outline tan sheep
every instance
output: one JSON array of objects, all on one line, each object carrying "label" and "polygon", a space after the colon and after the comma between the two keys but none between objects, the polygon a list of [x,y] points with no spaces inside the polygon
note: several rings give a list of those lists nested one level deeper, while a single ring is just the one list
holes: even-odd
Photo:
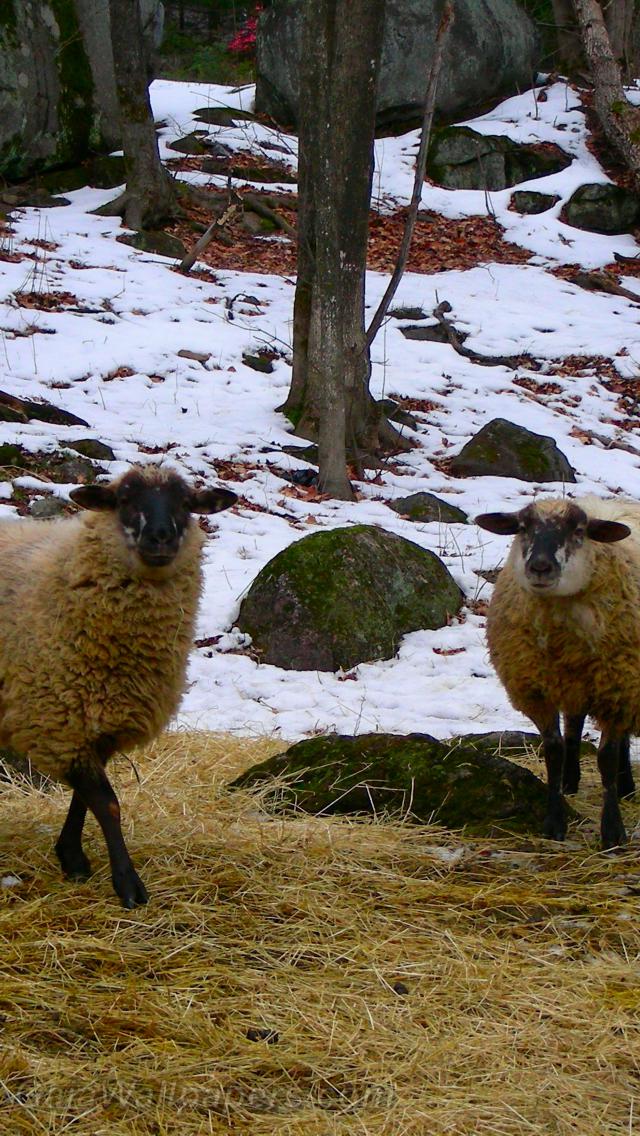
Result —
[{"label": "tan sheep", "polygon": [[[618,804],[618,791],[627,796],[634,789],[629,762],[628,735],[640,733],[640,505],[630,501],[590,497],[579,500],[540,499],[515,513],[490,513],[475,518],[478,525],[491,532],[514,537],[507,560],[496,582],[487,620],[487,636],[491,659],[513,706],[531,718],[543,738],[549,793],[545,835],[562,840],[567,832],[562,786],[575,792],[579,777],[579,745],[585,714],[594,718],[602,733],[597,757],[605,795],[600,828],[605,849],[625,842],[626,836]],[[565,718],[565,742],[560,734],[559,713]]]},{"label": "tan sheep", "polygon": [[217,512],[234,504],[235,494],[222,489],[194,490],[175,472],[151,465],[133,468],[110,485],[86,485],[72,491],[71,498],[89,512],[57,521],[7,520],[0,522],[0,741],[31,761],[38,770],[74,789],[69,813],[55,848],[63,869],[70,878],[87,878],[91,868],[82,848],[82,829],[88,807],[102,827],[110,858],[114,888],[126,908],[147,902],[147,893],[133,866],[121,832],[119,805],[104,768],[112,754],[156,737],[175,712],[181,698],[202,583],[201,553],[204,536],[189,514]]}]

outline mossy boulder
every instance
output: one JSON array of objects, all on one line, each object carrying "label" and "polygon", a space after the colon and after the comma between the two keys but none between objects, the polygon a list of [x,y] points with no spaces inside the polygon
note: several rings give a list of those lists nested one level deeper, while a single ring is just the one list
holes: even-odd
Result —
[{"label": "mossy boulder", "polygon": [[173,259],[182,259],[186,253],[186,248],[180,239],[160,230],[146,230],[130,234],[121,235],[115,239],[120,243],[128,245],[138,250],[163,256]]},{"label": "mossy boulder", "polygon": [[554,144],[527,144],[517,143],[505,137],[480,134],[468,127],[446,127],[436,133],[430,149],[427,168],[429,176],[440,185],[453,189],[485,189],[496,191],[527,181],[561,171],[571,163],[571,157]]},{"label": "mossy boulder", "polygon": [[439,628],[458,612],[464,597],[439,557],[400,537],[373,526],[362,525],[313,534],[293,544],[275,557],[258,575],[241,606],[237,626],[250,636],[262,660],[285,669],[334,671],[368,661],[393,657],[404,634],[422,628]]},{"label": "mossy boulder", "polygon": [[16,444],[8,443],[0,445],[0,469],[7,468],[47,477],[50,481],[61,484],[93,482],[98,474],[105,472],[104,468],[83,457],[62,452],[31,452]]},{"label": "mossy boulder", "polygon": [[468,523],[468,515],[457,507],[431,493],[425,492],[419,492],[396,500],[389,503],[391,508],[396,512],[415,522]]},{"label": "mossy boulder", "polygon": [[547,194],[530,190],[517,190],[511,195],[510,208],[519,213],[527,215],[536,215],[546,211],[554,206],[561,198],[556,194]]},{"label": "mossy boulder", "polygon": [[640,223],[640,197],[629,190],[610,184],[586,184],[578,188],[567,203],[562,213],[562,218],[567,224],[584,230],[607,234],[615,234],[628,232]]},{"label": "mossy boulder", "polygon": [[354,736],[333,735],[307,739],[245,772],[231,784],[231,788],[267,788],[267,803],[276,810],[300,809],[313,814],[396,814],[421,823],[437,823],[474,834],[489,835],[498,829],[539,834],[542,830],[547,796],[545,784],[531,772],[516,762],[541,744],[537,734],[502,734],[468,735],[441,742],[426,734],[405,735],[369,734]]},{"label": "mossy boulder", "polygon": [[97,460],[116,461],[116,456],[112,448],[106,444],[96,439],[90,438],[78,439],[72,442],[67,442],[67,447],[77,453],[91,459]]},{"label": "mossy boulder", "polygon": [[576,482],[575,472],[565,456],[558,448],[553,438],[535,433],[504,419],[494,419],[482,428],[449,462],[450,472],[455,476],[477,476],[488,475],[502,477],[511,477],[530,482]]}]

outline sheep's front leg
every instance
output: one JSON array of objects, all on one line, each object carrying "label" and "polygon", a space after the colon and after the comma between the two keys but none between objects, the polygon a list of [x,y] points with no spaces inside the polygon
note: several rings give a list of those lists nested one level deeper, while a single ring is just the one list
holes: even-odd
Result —
[{"label": "sheep's front leg", "polygon": [[577,792],[580,780],[580,747],[585,718],[585,714],[565,716],[564,758],[563,777],[563,788],[564,792],[572,794]]},{"label": "sheep's front leg", "polygon": [[91,873],[90,863],[82,848],[82,835],[84,823],[86,817],[87,807],[76,791],[74,790],[66,819],[55,847],[56,853],[64,873],[69,879],[81,881],[88,879]]},{"label": "sheep's front leg", "polygon": [[104,770],[95,763],[77,763],[68,776],[69,782],[84,804],[93,814],[101,827],[106,842],[110,860],[113,886],[124,907],[129,909],[148,902],[148,894],[133,865],[121,830],[119,802]]},{"label": "sheep's front leg", "polygon": [[543,832],[546,837],[557,840],[564,840],[566,833],[566,814],[564,800],[562,794],[562,784],[565,755],[564,741],[560,731],[559,715],[554,711],[531,716],[542,736],[547,775],[548,794],[547,811],[543,826]]},{"label": "sheep's front leg", "polygon": [[598,764],[604,792],[604,799],[601,817],[601,833],[603,850],[626,844],[627,837],[618,802],[618,777],[621,760],[622,747],[625,743],[626,735],[617,734],[603,729],[598,754]]}]

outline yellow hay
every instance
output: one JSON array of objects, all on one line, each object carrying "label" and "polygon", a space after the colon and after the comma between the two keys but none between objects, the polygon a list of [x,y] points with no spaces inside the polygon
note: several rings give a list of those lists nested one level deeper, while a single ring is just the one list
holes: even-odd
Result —
[{"label": "yellow hay", "polygon": [[[126,760],[114,769],[133,858],[151,893],[150,906],[125,913],[111,890],[103,841],[90,821],[85,845],[97,872],[86,885],[62,881],[52,849],[68,801],[62,789],[41,793],[18,781],[0,788],[2,875],[15,874],[21,883],[0,889],[0,1132],[13,1134],[68,1133],[90,1136],[196,1136],[229,1133],[331,1136],[345,1133],[477,1136],[632,1136],[640,1132],[640,872],[636,851],[605,857],[589,841],[589,830],[572,830],[568,846],[519,839],[467,843],[441,830],[385,821],[268,816],[255,794],[225,792],[227,780],[282,747],[277,743],[198,734],[170,734],[135,757],[140,783]],[[592,772],[580,799],[597,816],[599,795]],[[624,807],[630,829],[639,810]]]}]

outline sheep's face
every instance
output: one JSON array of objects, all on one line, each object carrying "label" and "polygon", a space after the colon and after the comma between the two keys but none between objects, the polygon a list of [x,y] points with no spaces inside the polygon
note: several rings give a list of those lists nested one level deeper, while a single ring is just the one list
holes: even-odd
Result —
[{"label": "sheep's face", "polygon": [[169,473],[162,477],[152,478],[133,468],[118,481],[109,486],[95,485],[81,487],[70,492],[72,499],[84,508],[116,512],[126,546],[150,569],[166,568],[176,559],[191,522],[190,513],[210,514],[229,508],[237,499],[235,494],[223,489],[194,490],[177,474]]},{"label": "sheep's face", "polygon": [[549,503],[532,504],[515,513],[486,514],[476,518],[476,523],[489,532],[515,536],[510,563],[513,571],[523,589],[532,594],[548,596],[570,596],[578,594],[587,587],[592,571],[592,559],[590,542],[609,543],[621,540],[631,534],[628,526],[615,521],[590,518],[582,508],[569,501]]}]

